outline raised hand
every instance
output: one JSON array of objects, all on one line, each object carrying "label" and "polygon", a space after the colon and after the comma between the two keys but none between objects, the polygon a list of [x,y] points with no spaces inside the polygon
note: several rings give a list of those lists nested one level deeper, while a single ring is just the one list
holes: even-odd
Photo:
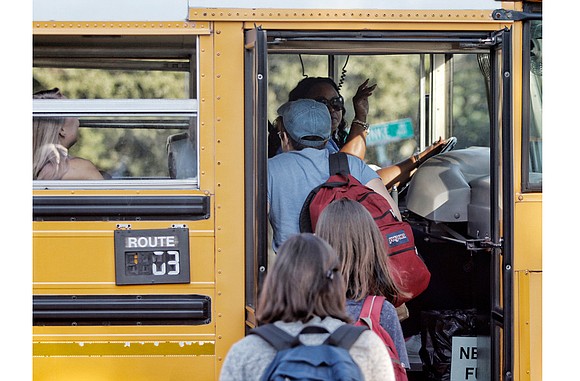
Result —
[{"label": "raised hand", "polygon": [[376,84],[368,86],[369,79],[366,79],[358,88],[356,93],[353,99],[353,103],[355,114],[355,118],[363,122],[366,122],[367,117],[369,109],[368,97],[372,95],[372,93],[376,87]]}]

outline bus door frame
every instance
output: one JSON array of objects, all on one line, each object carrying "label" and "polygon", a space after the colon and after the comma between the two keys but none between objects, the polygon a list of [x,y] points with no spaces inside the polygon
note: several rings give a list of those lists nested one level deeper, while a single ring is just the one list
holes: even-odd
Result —
[{"label": "bus door frame", "polygon": [[[489,243],[492,273],[490,281],[491,303],[488,315],[491,322],[488,330],[480,331],[483,341],[477,344],[481,350],[477,365],[484,375],[488,375],[493,380],[509,380],[513,378],[513,258],[513,174],[512,85],[511,29],[506,28],[490,33],[491,85],[492,106],[490,131],[491,153],[490,163],[491,191],[491,235]],[[263,238],[267,236],[268,223],[266,205],[267,153],[267,46],[266,31],[257,27],[246,32],[245,65],[246,186],[246,300],[247,328],[255,325],[255,306],[260,288],[267,271],[268,245]]]},{"label": "bus door frame", "polygon": [[267,107],[267,44],[266,31],[258,27],[245,32],[244,72],[245,102],[244,100],[245,118],[245,215],[246,220],[245,245],[245,259],[246,329],[252,328],[256,326],[255,312],[258,298],[258,292],[261,288],[267,271],[268,259],[268,242],[264,237],[268,237],[267,204],[267,134],[268,130]]},{"label": "bus door frame", "polygon": [[[490,196],[491,222],[491,292],[491,353],[489,374],[492,380],[512,380],[514,371],[514,349],[513,282],[514,190],[514,145],[512,111],[513,98],[512,65],[512,30],[507,27],[492,34],[493,45],[490,53],[491,63],[491,86],[492,102],[490,140],[491,151],[490,168],[491,192]],[[478,363],[478,368],[486,365]]]}]

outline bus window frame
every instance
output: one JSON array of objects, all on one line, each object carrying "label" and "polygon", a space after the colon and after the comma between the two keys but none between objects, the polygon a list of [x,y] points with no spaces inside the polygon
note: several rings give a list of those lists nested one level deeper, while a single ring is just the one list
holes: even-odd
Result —
[{"label": "bus window frame", "polygon": [[[33,99],[33,117],[135,117],[170,117],[195,118],[196,132],[197,136],[195,140],[199,142],[199,130],[198,103],[197,99]],[[194,178],[180,179],[163,178],[163,179],[149,178],[94,180],[33,180],[33,190],[92,189],[192,189],[199,189],[199,176]],[[199,143],[195,144],[197,173],[199,173]]]},{"label": "bus window frame", "polygon": [[[70,34],[36,34],[33,38],[33,67],[50,68],[143,71],[167,71],[188,73],[188,93],[181,99],[157,99],[153,98],[129,99],[112,98],[106,99],[85,99],[33,100],[33,116],[116,117],[180,117],[195,118],[194,122],[196,135],[195,144],[197,173],[200,173],[200,140],[198,71],[199,65],[199,36],[208,32],[204,29],[189,29],[174,33],[160,33],[153,31],[142,34],[114,34],[103,35],[96,31],[92,35]],[[33,190],[58,190],[75,189],[98,190],[115,189],[138,190],[200,190],[199,175],[194,178],[183,179],[161,178],[132,178],[84,181],[76,180],[33,180]]]},{"label": "bus window frame", "polygon": [[531,83],[530,79],[531,71],[531,25],[534,20],[541,20],[541,13],[538,19],[534,18],[527,20],[523,23],[522,39],[523,43],[522,56],[522,140],[521,153],[522,157],[521,162],[522,179],[521,184],[522,193],[527,193],[542,192],[542,182],[533,182],[530,177],[530,156],[532,153],[530,149],[532,121],[531,90]]}]

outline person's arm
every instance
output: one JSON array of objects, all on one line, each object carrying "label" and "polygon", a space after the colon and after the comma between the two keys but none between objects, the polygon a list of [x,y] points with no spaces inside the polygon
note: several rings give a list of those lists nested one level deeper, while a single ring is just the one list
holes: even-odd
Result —
[{"label": "person's arm", "polygon": [[104,180],[103,176],[93,163],[88,160],[81,158],[76,157],[71,159],[69,162],[70,167],[66,174],[63,176],[63,180]]},{"label": "person's arm", "polygon": [[416,169],[425,161],[441,151],[446,141],[440,137],[439,140],[434,143],[423,151],[393,165],[379,169],[377,173],[381,178],[387,189],[391,189],[394,184],[399,188],[407,183]]},{"label": "person's arm", "polygon": [[345,144],[340,151],[358,157],[363,160],[364,160],[366,153],[366,136],[368,132],[362,123],[367,123],[367,118],[369,110],[369,106],[368,97],[372,95],[373,90],[376,88],[376,84],[367,87],[369,79],[367,79],[359,86],[355,95],[353,98],[353,103],[355,114],[348,136],[347,136]]}]

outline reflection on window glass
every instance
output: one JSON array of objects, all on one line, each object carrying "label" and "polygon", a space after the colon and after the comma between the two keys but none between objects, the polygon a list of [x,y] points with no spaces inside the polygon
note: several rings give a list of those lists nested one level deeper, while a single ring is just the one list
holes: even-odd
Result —
[{"label": "reflection on window glass", "polygon": [[122,117],[81,117],[64,118],[52,117],[33,117],[34,163],[33,178],[39,180],[49,180],[148,179],[193,179],[197,178],[196,122],[195,118],[158,117],[152,118]]},{"label": "reflection on window glass", "polygon": [[145,179],[168,178],[195,178],[197,174],[195,119],[163,118],[131,118],[127,117],[112,119],[81,119],[81,142],[93,142],[79,145],[70,151],[81,156],[92,157],[95,163],[110,179],[130,179],[134,178]]},{"label": "reflection on window glass", "polygon": [[529,134],[529,183],[541,185],[542,177],[542,21],[532,21],[530,32],[530,87],[530,111]]},{"label": "reflection on window glass", "polygon": [[[178,72],[147,70],[76,69],[40,67],[42,68],[33,68],[33,83],[34,91],[55,87],[59,88],[68,99],[189,99],[189,72]],[[147,61],[148,66],[155,62]]]},{"label": "reflection on window glass", "polygon": [[453,74],[452,135],[458,138],[456,149],[477,146],[489,147],[489,133],[490,125],[487,83],[491,70],[489,60],[489,54],[454,54],[453,59]]},{"label": "reflection on window glass", "polygon": [[[167,181],[168,186],[196,186],[198,170],[197,103],[194,96],[197,92],[196,36],[156,35],[97,36],[49,35],[34,35],[32,78],[34,95],[41,91],[42,96],[33,95],[33,174],[34,186],[48,189],[61,187],[118,188],[129,187],[166,186],[160,180],[186,179],[186,182]],[[101,180],[88,182],[60,181],[48,183],[44,180]]]}]

